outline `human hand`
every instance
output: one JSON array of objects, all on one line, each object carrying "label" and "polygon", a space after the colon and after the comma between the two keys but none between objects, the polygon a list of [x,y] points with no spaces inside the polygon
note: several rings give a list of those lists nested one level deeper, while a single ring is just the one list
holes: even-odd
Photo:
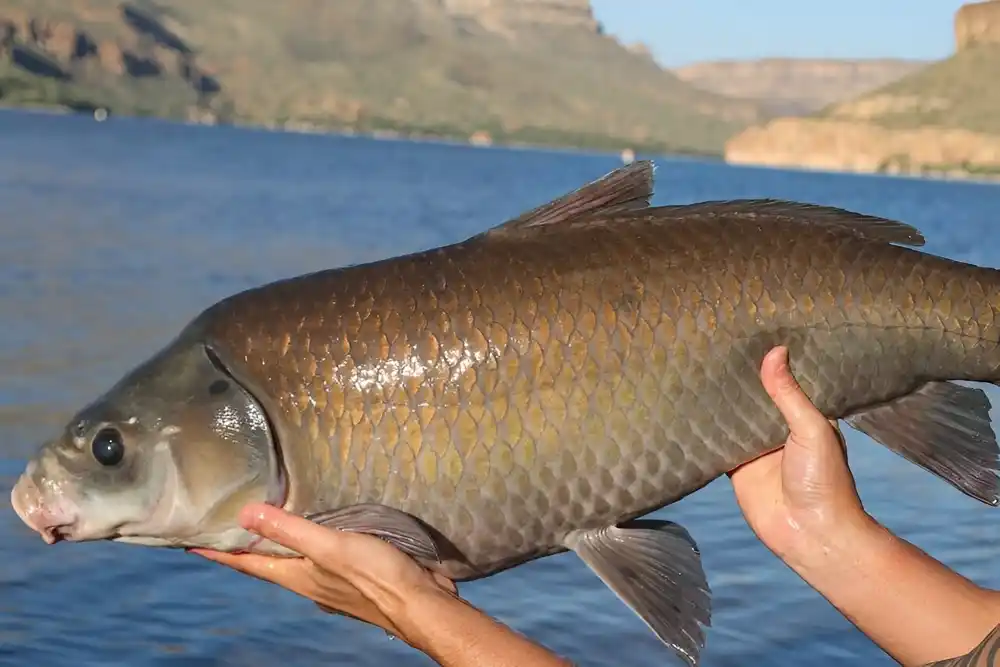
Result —
[{"label": "human hand", "polygon": [[789,370],[787,348],[778,346],[766,354],[761,367],[761,381],[788,424],[791,432],[783,447],[731,471],[730,476],[739,505],[747,521],[760,540],[786,562],[808,543],[814,543],[819,536],[826,540],[832,533],[845,531],[867,520],[848,465],[843,439],[835,421],[828,421],[804,393]]},{"label": "human hand", "polygon": [[314,601],[326,611],[347,616],[375,625],[413,645],[403,626],[408,603],[419,596],[434,595],[457,596],[457,589],[451,580],[422,568],[417,562],[393,546],[374,536],[341,531],[316,524],[303,518],[266,504],[251,504],[240,513],[240,523],[245,529],[295,551],[305,557],[273,557],[254,554],[234,554],[202,549],[191,549],[193,553],[259,579],[276,584]]}]

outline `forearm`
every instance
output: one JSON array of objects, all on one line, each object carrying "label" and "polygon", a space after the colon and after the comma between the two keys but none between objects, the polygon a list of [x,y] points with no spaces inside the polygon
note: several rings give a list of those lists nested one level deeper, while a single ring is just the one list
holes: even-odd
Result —
[{"label": "forearm", "polygon": [[572,665],[461,600],[443,592],[411,597],[406,600],[405,608],[394,614],[394,622],[411,645],[425,653],[444,667],[568,667]]},{"label": "forearm", "polygon": [[843,524],[842,530],[814,538],[804,537],[785,560],[798,574],[894,659],[906,666],[919,666],[970,652],[1000,621],[1000,594],[982,588],[945,566],[911,544],[895,536],[867,515]]}]

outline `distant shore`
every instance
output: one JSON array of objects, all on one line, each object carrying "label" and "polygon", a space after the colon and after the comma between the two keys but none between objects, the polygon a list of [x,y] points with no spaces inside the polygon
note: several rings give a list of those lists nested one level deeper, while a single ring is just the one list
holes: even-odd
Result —
[{"label": "distant shore", "polygon": [[[258,123],[235,120],[227,122],[129,115],[122,114],[121,117],[136,119],[150,118],[190,126],[226,126],[268,132],[368,138],[378,140],[401,140],[483,148],[495,147],[513,149],[546,150],[580,153],[597,153],[611,155],[686,157],[749,167],[818,173],[865,175],[940,181],[955,181],[988,184],[1000,184],[1000,173],[968,171],[960,168],[927,169],[920,171],[908,171],[899,169],[871,170],[830,167],[816,167],[805,164],[772,164],[748,160],[730,161],[722,154],[670,148],[659,144],[647,145],[640,143],[629,144],[606,137],[594,142],[525,141],[514,138],[496,139],[456,132],[395,129],[360,129],[349,127],[334,127],[303,123]],[[85,117],[91,115],[84,110],[52,105],[21,106],[0,104],[0,110],[49,115],[76,115]]]},{"label": "distant shore", "polygon": [[[287,133],[369,137],[375,139],[401,139],[413,141],[431,141],[487,148],[492,147],[554,149],[573,151],[620,154],[624,153],[692,157],[716,161],[723,161],[723,152],[701,151],[685,147],[677,147],[659,142],[637,142],[604,135],[571,133],[547,128],[527,128],[514,132],[491,128],[469,132],[462,129],[447,127],[410,127],[379,118],[373,118],[363,125],[331,124],[300,121],[273,122],[269,123],[234,119],[221,119],[209,113],[193,113],[185,118],[120,114],[104,109],[111,117],[152,118],[194,126],[227,126]],[[0,105],[0,109],[35,113],[88,116],[104,107],[81,105],[78,109],[60,105]]]},{"label": "distant shore", "polygon": [[722,160],[732,167],[745,167],[796,172],[880,177],[909,179],[914,180],[963,182],[993,185],[1000,184],[1000,173],[983,173],[953,169],[914,171],[892,170],[868,170],[844,168],[811,166],[807,164],[772,164],[764,162],[742,161],[732,161]]}]

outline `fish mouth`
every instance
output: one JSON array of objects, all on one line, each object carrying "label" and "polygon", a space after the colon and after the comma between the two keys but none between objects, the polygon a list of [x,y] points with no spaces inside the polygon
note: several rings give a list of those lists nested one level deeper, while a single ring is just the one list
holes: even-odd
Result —
[{"label": "fish mouth", "polygon": [[38,486],[26,473],[17,482],[11,492],[11,505],[17,515],[25,525],[35,532],[49,545],[65,540],[72,540],[77,521],[67,502],[46,503]]},{"label": "fish mouth", "polygon": [[47,544],[51,545],[61,541],[72,541],[72,534],[75,523],[69,523],[55,526],[49,526],[43,529],[41,533],[42,538]]}]

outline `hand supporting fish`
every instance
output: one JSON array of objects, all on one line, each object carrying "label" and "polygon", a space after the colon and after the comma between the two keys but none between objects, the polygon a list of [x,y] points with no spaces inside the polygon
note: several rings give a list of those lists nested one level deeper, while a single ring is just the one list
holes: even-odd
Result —
[{"label": "hand supporting fish", "polygon": [[238,554],[194,548],[194,553],[252,576],[280,585],[313,601],[324,611],[348,616],[376,625],[412,643],[409,631],[396,625],[407,599],[443,592],[457,596],[457,587],[448,579],[419,566],[411,560],[427,555],[425,549],[401,550],[410,540],[383,539],[389,544],[384,546],[346,536],[331,539],[329,528],[352,532],[344,528],[299,518],[267,505],[258,504],[245,507],[239,518],[240,524],[249,531],[301,557],[277,557],[251,553]]},{"label": "hand supporting fish", "polygon": [[367,536],[344,534],[264,504],[250,505],[241,513],[240,522],[246,529],[288,549],[302,554],[304,558],[288,558],[198,550],[193,550],[199,555],[248,575],[278,585],[312,600],[325,611],[367,622],[383,629],[392,637],[399,637],[444,666],[489,665],[493,667],[568,667],[568,663],[461,600],[453,582],[417,565],[415,561],[395,549]]},{"label": "hand supporting fish", "polygon": [[1000,272],[920,252],[923,235],[904,223],[828,207],[770,199],[652,207],[652,164],[639,161],[466,241],[428,251],[283,280],[234,295],[206,309],[160,351],[75,415],[59,437],[42,447],[11,494],[16,513],[49,542],[109,539],[137,544],[265,553],[277,548],[242,529],[236,517],[247,503],[269,502],[299,516],[358,506],[390,508],[375,528],[428,555],[427,542],[410,530],[412,518],[430,536],[436,556],[435,571],[456,582],[476,579],[572,549],[666,644],[696,665],[710,618],[710,592],[693,539],[679,525],[638,519],[696,491],[720,476],[775,449],[788,435],[787,425],[757,380],[759,365],[770,348],[787,346],[795,377],[823,415],[846,422],[981,503],[998,504],[998,449],[984,391],[954,384],[954,380],[1000,382]]},{"label": "hand supporting fish", "polygon": [[[441,560],[434,539],[420,522],[411,516],[387,506],[370,503],[365,503],[317,513],[306,514],[303,519],[323,526],[347,532],[365,533],[382,539],[419,562],[433,567],[439,564]],[[250,541],[245,551],[249,553],[272,553],[276,555],[303,555],[288,550],[287,546],[271,542],[265,546],[263,537],[254,536]]]}]

